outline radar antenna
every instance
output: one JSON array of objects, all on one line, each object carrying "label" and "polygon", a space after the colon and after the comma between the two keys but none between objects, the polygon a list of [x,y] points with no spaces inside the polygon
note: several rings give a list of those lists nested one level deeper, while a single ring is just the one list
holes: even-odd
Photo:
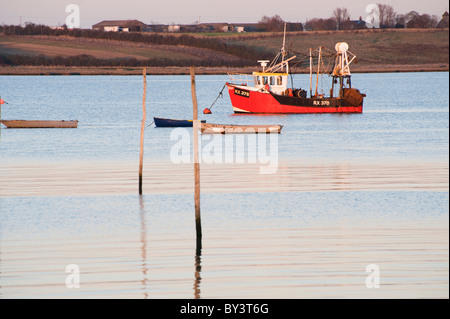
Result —
[{"label": "radar antenna", "polygon": [[[333,77],[332,88],[330,91],[330,96],[333,97],[334,86],[339,78],[339,97],[343,98],[344,94],[344,80],[345,78],[349,88],[351,88],[351,78],[350,65],[356,57],[355,55],[348,51],[349,45],[345,42],[339,42],[334,46],[337,52],[335,65],[331,74]],[[351,58],[349,61],[349,56]]]},{"label": "radar antenna", "polygon": [[[345,42],[338,42],[335,46],[337,53],[335,65],[332,74],[334,76],[350,76],[351,74],[350,69],[350,65],[353,60],[354,60],[355,56],[348,51],[349,45]],[[351,60],[349,62],[349,53],[353,56]]]}]

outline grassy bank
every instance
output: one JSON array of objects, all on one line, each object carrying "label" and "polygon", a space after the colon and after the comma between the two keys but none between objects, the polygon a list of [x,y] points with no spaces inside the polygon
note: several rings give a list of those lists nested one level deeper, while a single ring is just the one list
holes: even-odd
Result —
[{"label": "grassy bank", "polygon": [[[142,67],[72,67],[50,66],[18,66],[8,67],[0,67],[0,75],[142,75]],[[449,64],[432,64],[413,66],[415,65],[388,65],[362,66],[359,64],[352,67],[352,73],[382,73],[405,72],[430,72],[449,71]],[[228,73],[250,73],[255,71],[255,67],[237,67],[233,68],[227,67],[196,67],[196,74],[201,75],[225,75]],[[147,67],[147,74],[152,75],[188,75],[190,71],[188,67]],[[294,73],[300,74],[310,72],[306,70],[295,70]]]},{"label": "grassy bank", "polygon": [[[149,66],[149,74],[189,74],[188,66],[195,65],[199,74],[223,74],[229,72],[237,72],[252,71],[257,65],[256,60],[275,56],[282,44],[282,33],[254,33],[218,35],[206,34],[192,34],[188,36],[207,41],[214,39],[223,44],[217,49],[204,48],[197,46],[145,43],[105,39],[68,36],[60,36],[0,35],[0,74],[43,74],[62,74],[66,75],[87,74],[140,74],[143,66]],[[378,30],[303,32],[291,32],[287,34],[286,45],[289,51],[308,54],[309,49],[324,46],[334,51],[335,43],[344,41],[349,44],[351,52],[357,56],[357,63],[352,65],[352,72],[397,72],[420,71],[449,71],[449,30],[427,29],[408,29]],[[232,53],[230,48],[248,48],[252,53],[251,58]],[[302,73],[309,71],[298,67],[293,72]]]},{"label": "grassy bank", "polygon": [[[349,50],[356,55],[359,63],[365,65],[412,65],[417,66],[427,64],[449,64],[449,33],[448,29],[444,30],[430,29],[376,29],[372,30],[340,31],[336,32],[329,31],[293,33],[287,35],[287,48],[297,52],[304,52],[309,48],[316,48],[323,46],[334,50],[334,47],[337,42],[347,42],[349,45]],[[274,36],[269,37],[255,37],[243,38],[236,40],[240,43],[255,48],[265,48],[271,50],[275,50],[280,47],[281,41]]]}]

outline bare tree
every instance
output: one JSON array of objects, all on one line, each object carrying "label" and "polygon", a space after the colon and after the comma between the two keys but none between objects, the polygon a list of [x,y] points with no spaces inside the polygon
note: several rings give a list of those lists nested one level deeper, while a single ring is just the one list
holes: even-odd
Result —
[{"label": "bare tree", "polygon": [[265,30],[270,32],[271,31],[275,32],[276,31],[283,31],[284,25],[285,22],[282,19],[279,15],[276,15],[272,17],[264,16],[262,18],[258,23],[260,28],[265,29]]},{"label": "bare tree", "polygon": [[397,14],[394,10],[392,6],[388,6],[386,10],[386,15],[385,22],[387,27],[392,28],[394,27],[396,22]]},{"label": "bare tree", "polygon": [[404,14],[397,14],[395,21],[395,28],[405,28],[406,22],[406,18]]},{"label": "bare tree", "polygon": [[391,28],[395,27],[397,14],[394,10],[392,6],[384,4],[377,4],[378,8],[378,15],[379,20],[380,28]]},{"label": "bare tree", "polygon": [[408,28],[432,28],[436,27],[439,21],[437,16],[434,15],[432,16],[428,14],[424,14],[420,15],[419,13],[415,11],[411,11],[405,15],[405,20],[407,29]]},{"label": "bare tree", "polygon": [[344,24],[348,21],[350,20],[350,15],[347,9],[348,8],[337,8],[333,11],[333,15],[336,22],[337,28],[339,30],[343,30],[344,28]]}]

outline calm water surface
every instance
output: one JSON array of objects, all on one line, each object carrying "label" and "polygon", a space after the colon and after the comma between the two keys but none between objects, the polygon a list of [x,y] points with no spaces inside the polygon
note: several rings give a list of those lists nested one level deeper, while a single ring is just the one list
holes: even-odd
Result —
[{"label": "calm water surface", "polygon": [[[352,81],[366,96],[364,114],[254,115],[233,115],[227,93],[212,108],[213,114],[200,116],[210,122],[244,124],[273,123],[285,125],[276,142],[277,167],[275,174],[260,174],[260,167],[268,164],[248,161],[254,151],[248,146],[223,149],[247,160],[242,163],[201,163],[203,250],[196,252],[193,187],[193,164],[174,164],[170,154],[178,140],[171,137],[172,129],[154,128],[153,117],[190,118],[192,113],[189,76],[147,76],[147,125],[145,133],[144,196],[137,196],[140,127],[142,112],[142,76],[100,76],[0,76],[0,95],[10,104],[2,106],[2,119],[78,119],[78,129],[24,130],[0,129],[0,298],[448,298],[449,134],[449,73],[396,73],[392,74],[355,74]],[[211,105],[227,80],[227,76],[196,76],[199,111]],[[80,271],[80,287],[71,289],[66,286],[66,266],[76,264]],[[379,268],[379,288],[367,288],[368,264]],[[201,140],[203,155],[208,155],[211,138],[204,135]],[[308,75],[296,75],[296,85],[307,89]],[[324,78],[323,89],[327,93],[328,78]],[[221,136],[214,145],[225,146]]]}]

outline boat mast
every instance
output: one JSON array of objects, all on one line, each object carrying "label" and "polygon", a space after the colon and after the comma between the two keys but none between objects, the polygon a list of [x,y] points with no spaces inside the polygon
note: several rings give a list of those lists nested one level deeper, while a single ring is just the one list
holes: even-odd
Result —
[{"label": "boat mast", "polygon": [[[288,62],[296,58],[298,56],[293,56],[289,58],[285,59],[288,54],[285,50],[286,27],[286,23],[285,25],[283,43],[283,45],[280,51],[267,69],[266,68],[263,72],[269,73],[282,72],[289,74],[289,66]],[[257,61],[260,62],[268,62],[266,61]],[[281,62],[277,62],[280,61],[280,55],[281,57]]]},{"label": "boat mast", "polygon": [[[286,65],[285,66],[286,68],[286,73],[289,73],[288,64],[288,63],[285,64],[285,57],[287,54],[287,52],[285,50],[286,32],[286,22],[284,25],[284,29],[283,44],[281,52],[282,58],[281,63],[282,61],[282,66]],[[283,66],[282,68],[283,70]]]},{"label": "boat mast", "polygon": [[312,48],[308,49],[310,50],[310,97],[312,97]]},{"label": "boat mast", "polygon": [[318,84],[320,72],[321,55],[321,47],[319,47],[319,53],[317,69],[316,87],[315,92],[315,97],[319,96],[318,95]]}]

